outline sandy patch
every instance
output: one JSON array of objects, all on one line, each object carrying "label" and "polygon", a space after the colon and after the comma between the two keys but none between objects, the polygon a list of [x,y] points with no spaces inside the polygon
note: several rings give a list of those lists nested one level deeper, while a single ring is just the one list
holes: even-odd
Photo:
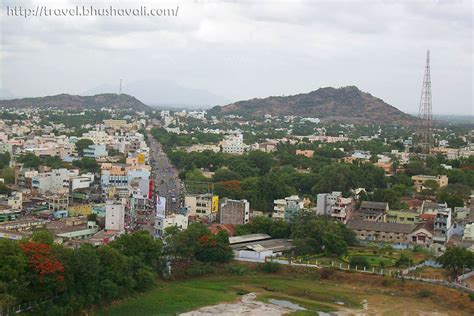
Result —
[{"label": "sandy patch", "polygon": [[250,293],[243,296],[239,302],[233,303],[220,304],[201,308],[197,310],[180,314],[182,316],[201,316],[216,315],[231,316],[235,315],[256,316],[278,316],[288,314],[294,311],[293,309],[287,308],[273,304],[269,304],[257,301],[255,301],[256,295],[255,293]]}]

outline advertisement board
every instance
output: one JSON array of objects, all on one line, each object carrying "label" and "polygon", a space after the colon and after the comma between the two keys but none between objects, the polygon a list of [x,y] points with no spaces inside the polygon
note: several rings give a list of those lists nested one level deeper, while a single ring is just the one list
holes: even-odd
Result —
[{"label": "advertisement board", "polygon": [[156,217],[163,218],[165,218],[166,214],[166,198],[164,197],[157,196],[156,205]]},{"label": "advertisement board", "polygon": [[219,209],[219,197],[215,195],[213,196],[212,197],[212,202],[211,209],[211,213],[217,213]]}]

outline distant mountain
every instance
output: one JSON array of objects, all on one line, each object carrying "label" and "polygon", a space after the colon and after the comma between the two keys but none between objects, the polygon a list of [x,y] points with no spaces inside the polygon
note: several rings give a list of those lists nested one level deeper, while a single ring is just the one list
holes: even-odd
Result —
[{"label": "distant mountain", "polygon": [[363,92],[354,86],[349,86],[340,88],[325,87],[308,93],[287,96],[274,96],[261,99],[256,98],[251,100],[241,101],[220,107],[218,106],[213,108],[209,113],[216,114],[259,115],[270,114],[275,116],[284,115],[294,115],[306,117],[317,117],[324,121],[333,121],[349,123],[362,123],[407,124],[415,122],[416,118],[403,112],[366,92]]},{"label": "distant mountain", "polygon": [[[171,81],[159,80],[149,80],[147,81],[138,81],[124,84],[123,88],[123,92],[132,95],[141,100],[145,103],[152,106],[167,105],[194,107],[204,107],[208,108],[217,105],[226,104],[230,102],[229,100],[204,90],[186,88]],[[84,92],[83,95],[91,95],[101,93],[118,93],[118,85],[113,85],[105,84]]]},{"label": "distant mountain", "polygon": [[0,100],[5,100],[14,99],[15,97],[13,93],[7,89],[5,88],[0,88]]},{"label": "distant mountain", "polygon": [[52,108],[75,109],[88,109],[111,108],[117,108],[134,110],[138,111],[149,110],[149,107],[134,97],[124,94],[102,94],[91,96],[84,96],[64,94],[33,98],[27,98],[7,100],[0,100],[0,107],[5,108],[25,108],[29,107],[42,108]]}]

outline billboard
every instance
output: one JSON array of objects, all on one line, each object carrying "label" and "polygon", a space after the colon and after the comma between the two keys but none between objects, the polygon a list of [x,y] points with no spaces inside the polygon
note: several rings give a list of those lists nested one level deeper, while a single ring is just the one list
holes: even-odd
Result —
[{"label": "billboard", "polygon": [[166,216],[166,198],[164,197],[157,196],[156,205],[156,217],[161,218],[165,218]]},{"label": "billboard", "polygon": [[217,213],[219,209],[219,197],[215,195],[213,196],[212,197],[212,202],[211,209],[211,213]]}]

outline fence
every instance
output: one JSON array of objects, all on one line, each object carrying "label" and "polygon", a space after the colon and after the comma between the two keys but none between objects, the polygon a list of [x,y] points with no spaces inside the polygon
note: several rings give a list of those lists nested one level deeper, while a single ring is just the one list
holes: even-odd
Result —
[{"label": "fence", "polygon": [[17,314],[28,311],[39,305],[55,299],[60,296],[54,296],[56,297],[51,297],[39,299],[27,302],[17,305],[11,306],[6,308],[0,309],[0,316],[8,316]]},{"label": "fence", "polygon": [[[473,271],[467,274],[463,275],[465,278],[461,280],[451,281],[440,278],[424,278],[420,275],[408,276],[408,273],[417,269],[418,268],[426,266],[431,266],[436,265],[431,261],[424,262],[417,265],[401,271],[394,271],[381,269],[377,270],[375,268],[369,269],[365,267],[361,268],[357,266],[352,267],[348,264],[346,265],[342,263],[337,264],[332,261],[328,264],[325,264],[316,260],[312,263],[311,261],[304,261],[300,259],[295,260],[295,261],[270,258],[265,258],[265,260],[259,262],[265,262],[269,260],[275,262],[282,264],[296,266],[314,267],[319,269],[332,267],[340,270],[366,273],[379,275],[392,276],[398,278],[411,280],[435,284],[446,286],[470,293],[474,293],[474,289],[462,283],[462,281],[474,275]],[[246,259],[241,261],[247,261]]]}]

